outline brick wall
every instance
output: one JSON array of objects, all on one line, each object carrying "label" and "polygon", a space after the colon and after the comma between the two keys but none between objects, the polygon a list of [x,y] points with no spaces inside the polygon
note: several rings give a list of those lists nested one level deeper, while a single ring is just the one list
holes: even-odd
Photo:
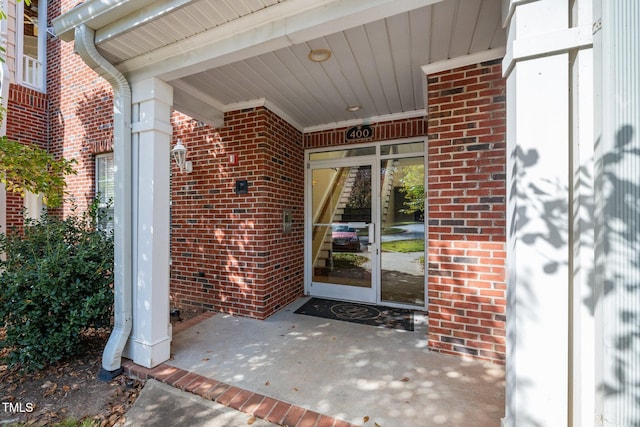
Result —
[{"label": "brick wall", "polygon": [[505,356],[505,316],[506,300],[505,269],[506,195],[505,178],[506,168],[505,145],[505,83],[501,76],[500,60],[452,70],[428,76],[429,147],[428,152],[428,285],[429,307],[429,343],[431,348],[446,353],[467,354],[501,363]]},{"label": "brick wall", "polygon": [[[47,125],[48,107],[47,96],[40,92],[15,84],[10,84],[9,88],[7,108],[7,122],[6,135],[9,139],[26,144],[33,144],[45,150],[48,146],[48,129]],[[6,205],[6,223],[8,230],[14,227],[21,229],[23,222],[23,215],[24,201],[23,197],[15,193],[7,192]]]},{"label": "brick wall", "polygon": [[43,149],[47,149],[48,141],[48,128],[47,124],[48,112],[48,103],[47,96],[42,93],[26,87],[10,83],[9,88],[7,120],[7,137],[13,140],[29,144],[34,144]]},{"label": "brick wall", "polygon": [[[68,215],[75,205],[80,209],[85,209],[94,197],[95,154],[111,150],[113,110],[112,91],[110,85],[86,65],[79,56],[73,52],[73,44],[49,37],[47,43],[47,92],[49,103],[50,140],[49,147],[51,153],[58,157],[63,156],[68,159],[75,159],[78,174],[67,178],[68,199],[58,213]],[[48,17],[49,21],[75,6],[79,2],[72,0],[60,0],[48,2]]]},{"label": "brick wall", "polygon": [[[22,229],[23,221],[24,198],[21,195],[7,191],[6,194],[6,230],[10,231],[15,229],[18,233]],[[1,232],[5,232],[5,230],[0,230]]]},{"label": "brick wall", "polygon": [[[372,123],[371,126],[374,130],[372,138],[357,141],[357,143],[374,142],[413,137],[426,135],[426,122],[424,117],[413,117],[415,118],[397,120],[377,123]],[[346,144],[345,139],[345,133],[348,127],[345,127],[304,134],[304,141],[305,149],[329,147]]]},{"label": "brick wall", "polygon": [[[172,304],[194,306],[263,319],[303,294],[303,180],[304,172],[301,133],[264,108],[253,108],[225,114],[225,127],[216,130],[178,113],[173,114],[174,140],[180,139],[188,150],[188,159],[193,162],[193,173],[181,175],[173,164],[172,186],[171,291]],[[293,230],[289,235],[282,232],[282,209],[289,209],[293,217]],[[249,185],[247,194],[235,194],[235,181],[246,179]],[[238,165],[229,164],[229,154],[238,155]]]}]

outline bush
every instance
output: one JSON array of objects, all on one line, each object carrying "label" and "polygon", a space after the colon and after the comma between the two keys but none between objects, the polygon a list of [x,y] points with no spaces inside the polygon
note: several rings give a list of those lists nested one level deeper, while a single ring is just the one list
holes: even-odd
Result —
[{"label": "bush", "polygon": [[0,262],[0,326],[4,324],[6,331],[5,338],[0,345],[9,350],[7,363],[12,367],[18,367],[27,371],[35,370],[81,352],[82,332],[91,327],[102,327],[110,324],[113,301],[113,234],[96,230],[96,209],[92,208],[88,213],[71,216],[63,220],[46,215],[38,221],[26,220],[23,233],[0,234],[0,253],[6,253],[6,260]]}]

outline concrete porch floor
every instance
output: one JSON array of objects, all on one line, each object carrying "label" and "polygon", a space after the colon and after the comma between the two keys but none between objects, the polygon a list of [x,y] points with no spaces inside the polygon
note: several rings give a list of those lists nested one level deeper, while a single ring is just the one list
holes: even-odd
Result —
[{"label": "concrete porch floor", "polygon": [[354,424],[386,427],[414,425],[427,426],[499,426],[504,413],[504,369],[499,366],[428,351],[423,324],[415,333],[318,318],[294,313],[308,298],[302,298],[264,321],[218,314],[174,335],[172,345],[172,359],[165,364],[226,384]]}]

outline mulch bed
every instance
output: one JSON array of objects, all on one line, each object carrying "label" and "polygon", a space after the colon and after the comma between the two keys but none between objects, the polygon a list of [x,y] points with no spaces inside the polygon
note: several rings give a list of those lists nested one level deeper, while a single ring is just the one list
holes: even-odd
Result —
[{"label": "mulch bed", "polygon": [[[32,373],[22,373],[17,370],[10,370],[2,360],[9,350],[0,350],[0,425],[20,424],[32,426],[50,426],[71,419],[79,422],[89,420],[91,426],[111,426],[124,424],[126,417],[126,411],[132,406],[144,385],[144,381],[134,380],[122,375],[109,382],[104,382],[96,379],[102,363],[102,352],[109,336],[109,330],[90,330],[85,335],[83,342],[83,354],[70,360],[66,360]],[[180,319],[171,319],[172,323],[181,323],[201,313],[201,310],[182,310]],[[4,335],[4,329],[0,327],[0,342]]]}]

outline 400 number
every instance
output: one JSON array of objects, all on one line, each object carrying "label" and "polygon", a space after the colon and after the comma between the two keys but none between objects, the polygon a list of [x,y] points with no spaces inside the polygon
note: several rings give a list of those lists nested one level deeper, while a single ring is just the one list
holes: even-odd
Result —
[{"label": "400 number", "polygon": [[373,137],[374,132],[372,127],[365,125],[360,126],[356,126],[348,129],[345,136],[346,140],[350,140],[367,139]]}]

